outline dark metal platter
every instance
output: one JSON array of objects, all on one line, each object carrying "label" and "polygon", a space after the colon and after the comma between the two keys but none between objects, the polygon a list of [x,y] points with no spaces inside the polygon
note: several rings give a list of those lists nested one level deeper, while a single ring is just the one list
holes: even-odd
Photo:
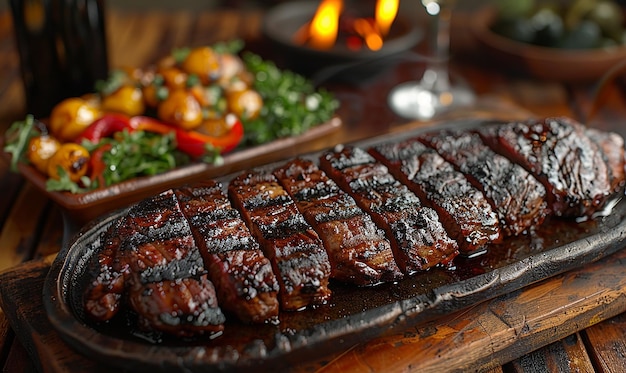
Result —
[{"label": "dark metal platter", "polygon": [[[251,367],[280,369],[342,349],[374,337],[426,322],[597,260],[621,249],[626,238],[626,204],[619,195],[605,212],[586,222],[548,220],[532,234],[507,240],[502,244],[490,246],[486,253],[472,257],[457,257],[454,269],[437,268],[398,282],[363,288],[332,283],[333,296],[328,304],[297,312],[282,312],[279,325],[247,326],[230,318],[223,334],[214,338],[206,337],[182,340],[160,335],[145,334],[134,327],[133,315],[129,313],[118,316],[111,323],[100,325],[89,322],[83,315],[81,294],[86,281],[84,269],[101,247],[100,236],[124,210],[118,211],[88,224],[60,251],[46,279],[43,294],[43,301],[50,321],[66,342],[81,353],[105,364],[131,371],[169,372],[175,370],[190,372],[229,370],[244,370]],[[365,148],[374,144],[397,141],[434,128],[430,127],[354,143]],[[469,128],[485,121],[479,120],[462,120],[448,123],[436,128],[464,127]],[[303,155],[303,158],[317,159],[321,153]],[[218,180],[226,183],[235,175],[229,175]],[[263,167],[272,168],[284,162],[279,162]]]}]

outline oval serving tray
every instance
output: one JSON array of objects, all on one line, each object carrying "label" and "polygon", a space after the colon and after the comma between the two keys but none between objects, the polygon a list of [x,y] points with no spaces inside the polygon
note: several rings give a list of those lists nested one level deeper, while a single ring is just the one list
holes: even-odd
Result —
[{"label": "oval serving tray", "polygon": [[[620,249],[626,237],[626,202],[616,199],[610,211],[591,220],[579,223],[551,220],[539,227],[536,234],[508,239],[502,244],[490,246],[487,253],[474,257],[457,257],[454,269],[434,269],[398,282],[363,288],[332,283],[333,296],[328,304],[298,312],[281,312],[279,325],[243,325],[235,320],[226,322],[224,333],[216,338],[170,339],[166,336],[144,334],[133,327],[130,314],[119,316],[109,324],[100,325],[89,322],[83,315],[81,297],[87,263],[101,248],[100,236],[116,218],[126,211],[120,210],[92,222],[82,229],[60,252],[53,264],[44,284],[43,300],[50,322],[66,342],[80,353],[110,366],[132,371],[170,372],[174,370],[193,372],[245,370],[250,368],[281,369],[320,357],[374,337],[424,323],[605,257]],[[396,141],[416,135],[430,127],[359,142],[357,146],[367,147],[378,143]],[[481,121],[462,120],[445,124],[438,128],[477,126]],[[304,158],[317,159],[321,153],[303,155]],[[218,179],[226,184],[234,175]],[[264,166],[271,168],[284,162],[279,162]]]}]

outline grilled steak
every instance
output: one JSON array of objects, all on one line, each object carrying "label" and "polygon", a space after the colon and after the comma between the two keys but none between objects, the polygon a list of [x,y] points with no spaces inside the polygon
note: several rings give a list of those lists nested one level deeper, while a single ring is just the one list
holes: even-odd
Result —
[{"label": "grilled steak", "polygon": [[365,214],[355,203],[353,199],[345,193],[316,166],[313,162],[301,159],[296,159],[273,171],[275,176],[293,198],[305,218],[319,234],[328,253],[332,269],[331,278],[359,285],[368,285],[401,279],[402,275],[393,257],[389,241],[385,237],[383,232],[375,225],[370,216]]},{"label": "grilled steak", "polygon": [[412,139],[399,143],[391,143],[380,145],[370,149],[371,154],[387,166],[392,174],[417,194],[422,200],[436,210],[443,224],[450,236],[456,239],[462,253],[469,254],[484,249],[486,245],[492,242],[497,242],[501,239],[500,228],[496,215],[482,193],[470,184],[465,177],[433,150],[428,148],[416,139]]},{"label": "grilled steak", "polygon": [[98,260],[92,260],[88,267],[89,276],[92,280],[87,285],[84,294],[85,311],[88,316],[97,321],[106,321],[111,319],[118,313],[125,288],[124,279],[124,275],[116,264],[116,256],[119,249],[120,243],[118,231],[120,224],[123,224],[125,220],[118,217],[104,233],[101,238],[103,249],[94,257]]},{"label": "grilled steak", "polygon": [[547,190],[549,207],[555,215],[572,217],[589,216],[604,204],[611,191],[608,170],[602,153],[594,142],[590,140],[581,124],[565,118],[548,118],[540,121],[515,122],[494,126],[488,126],[480,130],[480,134],[491,147],[513,161],[523,166],[543,183]]},{"label": "grilled steak", "polygon": [[[222,331],[225,318],[218,306],[214,287],[205,274],[198,277],[190,277],[146,283],[140,286],[131,286],[128,292],[129,302],[131,306],[139,316],[139,325],[144,328],[163,331],[176,336],[188,337],[208,332],[215,333]],[[137,281],[132,282],[138,285]]]},{"label": "grilled steak", "polygon": [[174,194],[171,190],[135,204],[115,227],[116,236],[112,272],[123,274],[125,293],[132,308],[138,315],[140,325],[149,326],[153,329],[183,336],[222,331],[225,318],[217,304],[215,290],[212,283],[207,279],[201,255],[193,240],[190,228],[180,209]]},{"label": "grilled steak", "polygon": [[488,146],[484,144],[479,135],[473,132],[448,130],[429,133],[419,136],[420,141],[435,149],[444,159],[454,165],[457,170],[463,173],[474,186],[483,192],[499,217],[500,224],[505,235],[517,235],[542,222],[547,214],[547,205],[544,199],[545,195],[545,187],[523,168],[491,150]]},{"label": "grilled steak", "polygon": [[90,258],[85,276],[89,279],[82,294],[86,315],[102,323],[112,319],[126,305],[142,327],[183,337],[204,334],[220,335],[224,328],[223,308],[249,324],[278,320],[280,310],[291,311],[327,302],[330,296],[329,279],[365,286],[397,280],[437,266],[448,267],[459,253],[470,255],[485,249],[490,243],[499,243],[504,235],[518,235],[542,223],[546,215],[589,217],[605,204],[606,199],[625,189],[626,179],[624,140],[618,134],[589,129],[566,118],[550,118],[540,121],[488,124],[473,130],[446,130],[423,134],[407,140],[377,145],[366,150],[356,147],[342,147],[322,153],[318,162],[297,158],[275,168],[246,171],[231,179],[225,194],[224,185],[211,180],[165,192],[135,204],[117,218],[99,239],[101,250]]},{"label": "grilled steak", "polygon": [[251,171],[242,173],[231,181],[228,191],[235,207],[239,209],[250,230],[271,262],[280,287],[279,297],[282,310],[295,310],[311,305],[325,302],[330,297],[330,291],[327,287],[331,270],[328,256],[318,235],[298,211],[294,202],[270,172]]},{"label": "grilled steak", "polygon": [[269,261],[262,253],[257,242],[253,239],[238,211],[233,208],[222,189],[222,185],[214,181],[207,181],[199,184],[176,189],[175,193],[182,210],[190,225],[195,240],[208,271],[209,278],[216,288],[219,303],[222,308],[235,314],[244,322],[260,323],[277,318],[279,309],[277,297],[278,285]]},{"label": "grilled steak", "polygon": [[625,165],[625,160],[624,139],[618,134],[611,132],[604,132],[594,129],[588,128],[585,132],[593,142],[597,144],[608,167],[607,170],[612,192],[618,192],[623,190],[626,182]]},{"label": "grilled steak", "polygon": [[458,244],[448,236],[433,209],[423,206],[415,194],[389,174],[386,167],[360,148],[345,147],[339,150],[326,152],[320,157],[320,167],[344,189],[352,195],[359,206],[369,213],[377,224],[384,229],[391,243],[396,260],[403,272],[410,274],[417,271],[425,270],[437,265],[447,265],[458,253]]}]

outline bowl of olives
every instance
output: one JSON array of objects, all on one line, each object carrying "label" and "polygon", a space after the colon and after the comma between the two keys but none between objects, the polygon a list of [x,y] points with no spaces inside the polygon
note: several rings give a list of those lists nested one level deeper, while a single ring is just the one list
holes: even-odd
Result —
[{"label": "bowl of olives", "polygon": [[475,19],[475,30],[477,39],[488,54],[497,61],[498,65],[514,72],[527,74],[537,78],[558,81],[585,82],[597,80],[626,58],[626,33],[624,9],[618,1],[610,0],[493,0],[495,6],[481,10]]}]

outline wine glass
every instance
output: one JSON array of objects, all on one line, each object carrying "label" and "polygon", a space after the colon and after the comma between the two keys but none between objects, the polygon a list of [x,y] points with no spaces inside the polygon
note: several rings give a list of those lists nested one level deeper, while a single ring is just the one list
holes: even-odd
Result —
[{"label": "wine glass", "polygon": [[434,27],[431,44],[432,56],[428,61],[425,71],[420,81],[411,81],[399,84],[391,90],[388,99],[391,109],[398,115],[406,118],[423,120],[430,119],[441,113],[457,107],[471,105],[475,100],[475,96],[469,86],[458,83],[453,85],[449,77],[448,64],[450,41],[450,26],[451,14],[454,0],[421,0],[428,14],[433,17]]}]

